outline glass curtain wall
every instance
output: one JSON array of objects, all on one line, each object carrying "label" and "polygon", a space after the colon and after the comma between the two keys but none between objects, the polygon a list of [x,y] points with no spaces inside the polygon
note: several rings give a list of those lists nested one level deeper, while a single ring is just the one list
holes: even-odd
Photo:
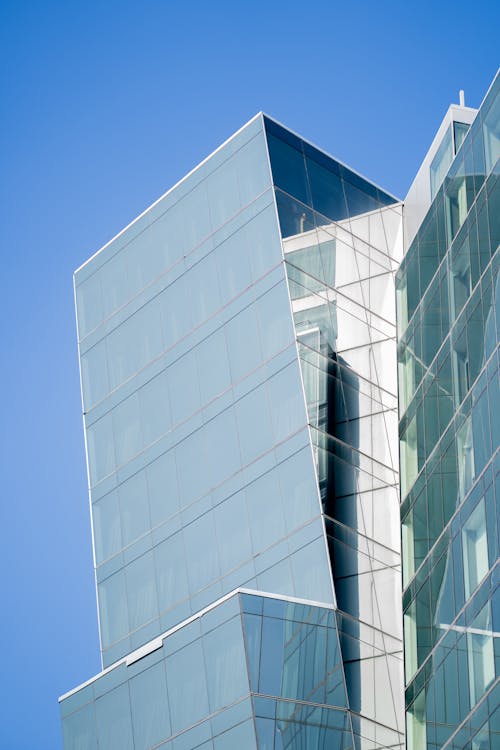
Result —
[{"label": "glass curtain wall", "polygon": [[498,666],[495,658],[499,627],[498,593],[500,506],[499,357],[500,306],[499,255],[500,233],[500,79],[498,75],[468,133],[461,133],[458,151],[397,274],[398,316],[398,364],[400,383],[401,514],[403,527],[403,559],[407,727],[409,747],[432,749],[474,747],[492,749],[500,743],[498,719]]},{"label": "glass curtain wall", "polygon": [[238,747],[257,750],[315,748],[319,750],[352,750],[353,745],[337,631],[333,610],[273,598],[247,594],[237,594],[222,602],[216,602],[205,612],[182,627],[164,635],[150,652],[138,659],[125,659],[81,689],[63,698],[61,707],[65,750],[191,750],[229,750]]},{"label": "glass curtain wall", "polygon": [[307,401],[309,422],[335,588],[339,628],[349,703],[358,748],[401,746],[403,728],[399,532],[398,509],[397,402],[394,291],[394,273],[401,257],[397,239],[402,211],[396,200],[337,162],[266,118],[266,131],[303,381]]},{"label": "glass curtain wall", "polygon": [[257,117],[78,271],[75,281],[103,665],[110,664],[239,586],[332,603],[333,596],[292,320],[262,118]]}]

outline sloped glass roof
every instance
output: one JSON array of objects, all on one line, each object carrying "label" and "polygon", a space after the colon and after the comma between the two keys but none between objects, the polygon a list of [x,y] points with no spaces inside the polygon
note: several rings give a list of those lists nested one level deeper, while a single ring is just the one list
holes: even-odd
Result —
[{"label": "sloped glass roof", "polygon": [[264,122],[282,232],[284,237],[300,233],[328,223],[341,221],[398,202],[395,198],[337,161],[264,115]]}]

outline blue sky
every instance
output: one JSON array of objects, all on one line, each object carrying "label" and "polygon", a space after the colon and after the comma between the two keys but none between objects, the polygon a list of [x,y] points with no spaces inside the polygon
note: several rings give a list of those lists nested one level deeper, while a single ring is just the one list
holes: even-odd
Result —
[{"label": "blue sky", "polygon": [[477,107],[497,69],[500,6],[492,2],[352,2],[264,2],[96,1],[3,0],[0,9],[0,240],[2,267],[1,369],[4,400],[1,429],[3,543],[1,550],[3,603],[0,630],[2,657],[0,747],[10,750],[58,750],[61,746],[57,697],[99,671],[97,626],[72,291],[72,271],[255,113],[264,110],[392,192],[403,197],[447,107],[463,87],[468,105]]}]

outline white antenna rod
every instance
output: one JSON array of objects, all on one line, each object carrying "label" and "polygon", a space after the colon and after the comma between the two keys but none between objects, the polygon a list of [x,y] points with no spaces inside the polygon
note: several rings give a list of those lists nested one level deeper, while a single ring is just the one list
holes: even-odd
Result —
[{"label": "white antenna rod", "polygon": [[459,103],[461,107],[465,107],[465,99],[464,90],[460,90],[459,93]]}]

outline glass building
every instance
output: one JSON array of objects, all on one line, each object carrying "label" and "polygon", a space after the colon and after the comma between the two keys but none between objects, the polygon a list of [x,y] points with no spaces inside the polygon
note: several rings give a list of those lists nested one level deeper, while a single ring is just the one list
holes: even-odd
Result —
[{"label": "glass building", "polygon": [[247,750],[403,750],[491,750],[500,747],[500,453],[499,333],[500,329],[500,78],[498,74],[479,110],[451,105],[403,203],[267,116],[260,113],[74,273],[102,665],[102,672],[60,699],[65,750]]},{"label": "glass building", "polygon": [[448,114],[405,203],[405,227],[408,249],[397,275],[399,403],[400,421],[403,581],[407,749],[490,750],[500,747],[500,635],[499,544],[500,522],[500,415],[499,368],[500,298],[500,78],[498,74],[478,112],[463,110]]},{"label": "glass building", "polygon": [[400,549],[395,274],[403,255],[403,208],[398,200],[261,113],[76,271],[75,282],[81,375],[103,672],[60,699],[65,750],[229,749],[304,750],[402,748],[404,744],[404,692]]}]

